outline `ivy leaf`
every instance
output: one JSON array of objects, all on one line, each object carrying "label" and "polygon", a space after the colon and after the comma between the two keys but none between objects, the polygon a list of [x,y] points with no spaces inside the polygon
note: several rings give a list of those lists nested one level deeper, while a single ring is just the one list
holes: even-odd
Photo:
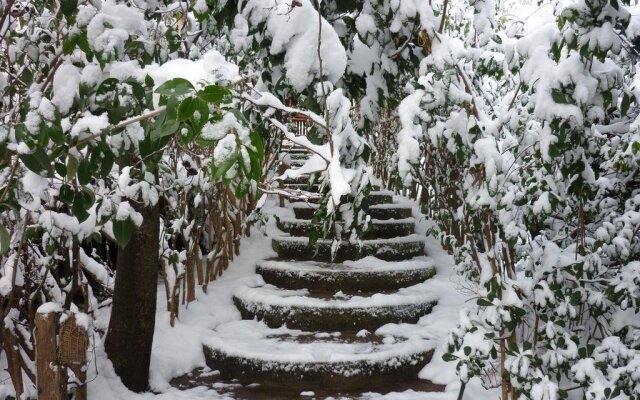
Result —
[{"label": "ivy leaf", "polygon": [[130,218],[123,220],[113,220],[113,232],[117,241],[121,248],[125,248],[131,238],[133,230],[134,225]]},{"label": "ivy leaf", "polygon": [[10,246],[10,235],[6,228],[4,226],[0,225],[0,255],[4,254],[9,250]]},{"label": "ivy leaf", "polygon": [[43,148],[39,147],[33,153],[29,154],[24,154],[20,155],[20,159],[27,168],[35,173],[40,175],[44,172],[46,176],[51,176],[53,171],[50,162],[49,158],[46,152]]}]

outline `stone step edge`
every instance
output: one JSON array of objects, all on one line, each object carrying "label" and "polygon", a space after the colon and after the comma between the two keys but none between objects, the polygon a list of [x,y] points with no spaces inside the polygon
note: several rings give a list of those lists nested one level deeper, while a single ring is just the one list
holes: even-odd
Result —
[{"label": "stone step edge", "polygon": [[401,294],[397,293],[387,294],[377,293],[370,297],[356,296],[346,300],[336,299],[325,300],[317,298],[306,297],[286,292],[293,292],[297,290],[281,290],[281,295],[277,294],[278,290],[267,293],[260,293],[271,289],[263,286],[254,287],[248,286],[240,286],[233,294],[233,299],[255,308],[274,308],[278,307],[292,309],[336,310],[365,311],[369,310],[373,314],[375,309],[392,308],[402,309],[407,307],[433,305],[437,304],[437,297],[429,294]]},{"label": "stone step edge", "polygon": [[[340,263],[331,263],[315,261],[296,261],[274,260],[265,260],[259,261],[256,265],[257,268],[291,272],[318,273],[325,273],[329,274],[339,272],[360,273],[364,274],[377,273],[386,273],[393,272],[402,273],[411,271],[436,270],[433,262],[429,260],[412,260],[389,262],[377,259],[373,260],[362,259],[356,262]],[[378,262],[381,266],[365,267],[356,264],[372,263]],[[341,265],[343,269],[332,269],[336,265]]]},{"label": "stone step edge", "polygon": [[[335,344],[331,346],[334,351],[330,356],[332,360],[304,359],[300,354],[310,354],[295,350],[296,344],[289,341],[290,352],[279,351],[271,353],[265,350],[258,352],[246,350],[247,346],[230,345],[225,338],[213,335],[203,338],[203,346],[221,351],[233,356],[262,361],[287,363],[291,365],[333,365],[341,363],[367,362],[371,363],[378,362],[386,362],[394,358],[407,358],[416,353],[434,350],[435,344],[433,340],[425,339],[407,339],[396,343],[376,345],[381,348],[368,353],[340,352],[339,347],[344,347],[347,351],[350,347],[355,348],[361,346],[355,346],[351,343]],[[309,343],[300,344],[300,348],[309,348]],[[264,340],[264,338],[250,339],[254,341]]]},{"label": "stone step edge", "polygon": [[313,266],[306,263],[305,267],[301,267],[299,262],[265,262],[256,264],[256,273],[260,275],[266,283],[286,289],[309,289],[337,291],[348,293],[357,293],[361,291],[373,292],[380,291],[397,290],[424,282],[435,276],[436,270],[432,263],[405,263],[407,267],[393,268],[388,266],[376,268],[356,268],[352,269],[344,268],[339,269],[330,267],[336,264],[322,263],[326,266]]},{"label": "stone step edge", "polygon": [[[424,248],[424,237],[415,234],[411,235],[384,239],[361,240],[361,247],[343,241],[338,247],[333,261],[342,261],[371,256],[390,261],[405,260],[419,256],[425,255]],[[279,257],[289,259],[307,260],[330,261],[332,243],[331,239],[318,239],[316,246],[309,245],[309,238],[301,236],[278,236],[272,238],[272,247]]]},{"label": "stone step edge", "polygon": [[307,390],[311,388],[328,387],[334,390],[350,390],[359,389],[366,390],[387,384],[417,379],[418,373],[432,358],[434,350],[428,350],[401,357],[392,357],[378,362],[372,361],[339,362],[329,364],[321,363],[296,363],[248,358],[239,355],[227,354],[204,343],[203,347],[206,363],[213,369],[219,369],[222,376],[233,378],[249,383],[258,382],[267,387],[285,383],[289,386]]}]

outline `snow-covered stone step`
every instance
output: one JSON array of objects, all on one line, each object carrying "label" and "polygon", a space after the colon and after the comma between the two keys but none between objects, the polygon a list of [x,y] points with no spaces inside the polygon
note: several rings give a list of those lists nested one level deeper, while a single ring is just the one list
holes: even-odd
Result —
[{"label": "snow-covered stone step", "polygon": [[328,261],[336,262],[359,259],[368,256],[373,256],[388,261],[409,259],[418,256],[424,255],[424,236],[414,234],[402,237],[385,239],[363,240],[360,248],[348,243],[340,244],[332,261],[331,254],[332,241],[328,239],[319,239],[315,246],[309,246],[309,237],[273,237],[272,242],[272,247],[278,254],[279,258],[286,259]]},{"label": "snow-covered stone step", "polygon": [[[410,205],[396,204],[391,203],[387,204],[380,204],[369,206],[368,214],[374,219],[402,219],[412,217],[412,208]],[[316,204],[298,203],[293,203],[292,206],[296,219],[311,219],[318,207]]]},{"label": "snow-covered stone step", "polygon": [[259,383],[264,386],[277,385],[298,386],[302,390],[312,388],[330,387],[334,389],[363,389],[368,390],[376,386],[402,381],[415,380],[419,371],[431,358],[435,344],[431,341],[419,339],[399,341],[390,336],[381,342],[364,343],[360,341],[352,342],[348,339],[335,341],[295,340],[299,337],[310,333],[285,329],[270,329],[255,321],[235,321],[220,326],[202,341],[207,365],[214,370],[220,370],[223,377],[237,379],[242,382]]},{"label": "snow-covered stone step", "polygon": [[[406,218],[398,220],[394,219],[388,220],[372,220],[369,229],[363,236],[364,239],[379,238],[391,238],[410,235],[414,232],[415,222],[415,218]],[[280,218],[277,224],[278,228],[284,232],[288,233],[293,236],[309,236],[314,227],[319,229],[322,225],[318,224],[314,224],[309,220],[303,220],[291,218]]]},{"label": "snow-covered stone step", "polygon": [[287,184],[284,184],[285,189],[294,190],[308,191],[316,193],[319,191],[319,185],[317,184],[301,183],[291,183]]},{"label": "snow-covered stone step", "polygon": [[[375,205],[389,203],[393,203],[393,197],[394,193],[390,191],[381,191],[375,190],[377,191],[371,191],[367,197],[370,206]],[[297,202],[301,202],[293,198],[291,201],[292,203]]]},{"label": "snow-covered stone step", "polygon": [[305,164],[306,160],[307,159],[290,159],[288,163],[289,166],[294,167],[299,167]]},{"label": "snow-covered stone step", "polygon": [[[311,177],[307,175],[306,175],[294,178],[288,178],[283,181],[284,185],[293,184],[309,184]],[[314,183],[318,181],[316,178]]]},{"label": "snow-covered stone step", "polygon": [[423,282],[435,275],[435,269],[432,261],[422,260],[411,260],[395,262],[389,262],[372,257],[367,257],[357,261],[348,261],[344,263],[327,263],[311,261],[291,261],[271,260],[259,262],[256,267],[256,273],[261,275],[266,283],[286,289],[302,289],[329,290],[349,292],[366,291],[382,291],[395,290]]},{"label": "snow-covered stone step", "polygon": [[423,284],[414,285],[389,294],[376,293],[369,296],[351,296],[338,292],[333,296],[321,296],[313,297],[307,289],[293,290],[282,289],[272,285],[266,284],[258,287],[241,286],[234,293],[233,300],[243,319],[257,319],[274,328],[285,326],[291,329],[299,329],[330,332],[337,331],[345,332],[349,331],[356,332],[364,329],[372,331],[388,323],[415,323],[421,317],[429,313],[436,303],[436,298],[423,289]]},{"label": "snow-covered stone step", "polygon": [[292,152],[288,153],[288,157],[289,156],[291,160],[305,160],[309,159],[310,155],[310,153],[304,152]]}]

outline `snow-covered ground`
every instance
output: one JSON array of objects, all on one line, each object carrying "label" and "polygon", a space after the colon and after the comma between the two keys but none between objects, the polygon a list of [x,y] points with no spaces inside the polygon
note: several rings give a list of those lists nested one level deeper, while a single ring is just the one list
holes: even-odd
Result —
[{"label": "snow-covered ground", "polygon": [[[158,288],[158,308],[151,366],[150,384],[154,393],[135,394],[127,390],[116,376],[100,342],[96,343],[95,358],[89,369],[89,394],[91,399],[174,399],[227,398],[214,388],[202,387],[181,391],[169,385],[171,379],[189,372],[198,367],[206,367],[201,343],[218,325],[240,319],[240,314],[232,303],[232,292],[240,286],[253,283],[260,279],[255,273],[255,265],[258,261],[275,255],[271,248],[270,239],[264,233],[278,233],[274,223],[260,229],[254,229],[252,237],[243,239],[241,246],[241,255],[235,259],[223,276],[209,285],[208,293],[199,292],[196,301],[181,309],[179,318],[174,327],[170,327],[163,286]],[[447,334],[457,321],[459,312],[467,300],[458,278],[452,268],[452,258],[444,252],[435,240],[426,238],[427,253],[437,268],[437,275],[424,285],[425,290],[439,298],[439,303],[430,314],[422,318],[418,324],[389,324],[379,329],[378,334],[400,337],[429,339],[435,341],[436,351],[431,362],[421,371],[420,377],[446,386],[445,393],[429,393],[409,391],[388,394],[368,393],[362,396],[368,399],[408,400],[419,399],[448,400],[457,398],[459,386],[454,363],[443,362],[442,355],[446,351]],[[496,393],[484,390],[478,381],[472,380],[465,390],[465,399],[496,399]],[[428,222],[416,214],[418,233],[424,233],[428,227]],[[105,326],[108,320],[108,310],[104,310],[95,323]],[[291,210],[272,208],[268,212],[286,216]],[[274,206],[271,201],[266,206]]]},{"label": "snow-covered ground", "polygon": [[[88,383],[89,398],[97,400],[128,399],[136,400],[159,399],[213,399],[228,398],[219,387],[198,387],[183,391],[171,386],[170,380],[200,367],[206,368],[202,347],[203,340],[211,335],[211,330],[222,324],[240,320],[240,314],[232,302],[232,293],[240,286],[253,284],[262,279],[254,273],[257,261],[274,256],[268,234],[279,233],[272,218],[269,225],[254,229],[251,237],[242,240],[240,254],[221,277],[209,285],[207,294],[198,289],[197,300],[182,308],[174,327],[170,327],[164,288],[160,281],[158,289],[158,306],[151,364],[150,383],[152,392],[138,394],[127,390],[115,373],[103,349],[103,344],[96,335],[88,372]],[[461,282],[453,270],[451,257],[445,253],[435,240],[426,238],[426,248],[429,255],[426,259],[433,262],[437,270],[437,275],[421,287],[439,300],[438,304],[429,315],[422,318],[418,324],[388,324],[378,330],[377,334],[414,339],[426,339],[435,342],[436,351],[431,362],[420,373],[420,377],[446,386],[445,393],[429,393],[409,391],[388,394],[368,393],[362,396],[367,399],[409,400],[418,399],[448,400],[457,398],[459,386],[454,363],[443,362],[442,355],[446,349],[448,331],[454,326],[467,299],[461,287]],[[496,399],[496,393],[485,391],[477,381],[472,380],[465,390],[465,399]],[[4,369],[5,365],[1,365],[0,382],[0,397],[12,395],[12,387]],[[109,319],[109,308],[103,308],[95,321],[96,326],[105,329]],[[274,202],[270,200],[265,207],[268,213],[284,216],[291,214],[291,210],[274,207]],[[417,221],[417,232],[423,234],[428,229],[428,222],[417,213],[417,206],[413,211]]]}]

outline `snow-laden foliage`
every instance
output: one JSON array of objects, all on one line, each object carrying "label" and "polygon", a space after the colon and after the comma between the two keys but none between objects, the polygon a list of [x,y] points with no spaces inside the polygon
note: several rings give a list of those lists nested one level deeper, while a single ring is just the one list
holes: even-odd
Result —
[{"label": "snow-laden foliage", "polygon": [[639,393],[636,307],[637,279],[632,278],[638,256],[636,175],[638,167],[637,117],[634,50],[625,34],[631,13],[618,1],[583,0],[556,5],[555,19],[523,34],[509,19],[498,20],[495,4],[479,0],[466,7],[454,3],[448,11],[449,29],[435,34],[430,54],[422,60],[414,91],[397,108],[402,128],[398,135],[398,171],[405,186],[419,181],[430,214],[437,220],[442,242],[454,252],[460,272],[475,284],[478,309],[463,314],[458,328],[451,333],[448,359],[456,362],[462,383],[477,375],[489,386],[501,386],[503,398],[557,399],[579,391],[587,398],[635,398]]},{"label": "snow-laden foliage", "polygon": [[[556,399],[571,396],[590,398],[637,398],[640,376],[638,305],[640,293],[638,161],[640,146],[635,44],[640,28],[632,24],[625,3],[614,0],[581,0],[554,2],[554,18],[532,30],[506,12],[514,1],[462,0],[431,2],[420,0],[313,1],[305,0],[78,2],[67,0],[52,2],[4,0],[0,20],[0,310],[5,328],[0,333],[11,371],[22,371],[34,382],[32,326],[35,310],[45,302],[59,303],[65,311],[90,314],[109,305],[114,288],[113,263],[117,246],[125,246],[142,222],[143,209],[160,209],[160,262],[172,323],[179,314],[179,304],[194,300],[196,282],[205,290],[209,281],[222,273],[239,249],[239,241],[252,219],[259,195],[312,196],[281,189],[271,173],[284,137],[314,154],[300,170],[288,169],[276,178],[309,176],[320,185],[320,206],[314,220],[323,227],[311,239],[333,232],[335,244],[345,239],[355,243],[368,227],[368,195],[375,183],[409,191],[438,226],[433,232],[455,256],[458,269],[477,298],[477,308],[462,312],[459,325],[450,335],[448,358],[456,363],[462,383],[479,375],[487,386],[502,386],[502,398]],[[296,136],[288,123],[303,116],[310,126],[307,136]],[[13,372],[17,395],[31,389]]]}]

